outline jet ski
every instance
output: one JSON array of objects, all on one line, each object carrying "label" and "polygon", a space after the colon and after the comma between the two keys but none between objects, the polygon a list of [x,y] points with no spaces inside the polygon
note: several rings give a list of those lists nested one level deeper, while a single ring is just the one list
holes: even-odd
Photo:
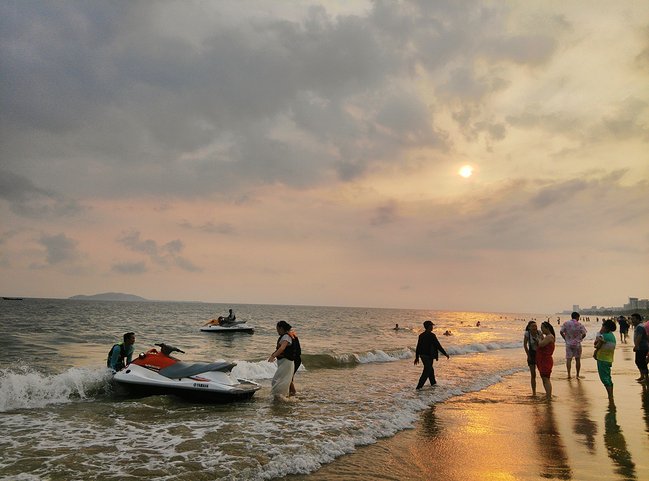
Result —
[{"label": "jet ski", "polygon": [[251,334],[254,333],[254,326],[247,324],[247,321],[243,321],[225,322],[221,320],[213,319],[201,327],[201,331],[206,332],[242,332]]},{"label": "jet ski", "polygon": [[191,363],[183,362],[170,355],[175,352],[185,353],[178,348],[161,343],[155,345],[160,347],[160,351],[154,348],[140,355],[125,368],[114,374],[113,380],[130,394],[145,396],[162,394],[174,395],[194,401],[222,403],[250,399],[261,386],[253,381],[235,378],[230,371],[237,364],[225,361],[220,361],[209,363]]}]

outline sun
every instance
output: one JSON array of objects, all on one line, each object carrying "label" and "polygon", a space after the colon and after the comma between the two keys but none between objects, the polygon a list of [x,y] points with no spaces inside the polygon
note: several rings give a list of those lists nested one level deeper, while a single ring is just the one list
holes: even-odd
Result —
[{"label": "sun", "polygon": [[460,168],[458,172],[461,177],[465,178],[469,178],[473,174],[474,168],[469,165],[465,165]]}]

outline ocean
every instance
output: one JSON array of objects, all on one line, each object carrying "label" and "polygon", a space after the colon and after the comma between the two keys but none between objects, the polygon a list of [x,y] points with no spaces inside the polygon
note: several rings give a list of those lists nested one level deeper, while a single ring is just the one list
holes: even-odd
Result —
[{"label": "ocean", "polygon": [[[307,475],[345,454],[415,426],[422,412],[430,405],[485,388],[514,373],[527,370],[521,342],[527,319],[555,320],[557,315],[537,314],[459,312],[423,310],[166,302],[118,302],[27,298],[0,302],[0,480],[24,481],[41,480],[271,480],[295,474]],[[234,375],[258,382],[263,386],[250,401],[219,405],[192,403],[168,396],[129,398],[117,394],[105,365],[108,351],[128,331],[136,332],[136,355],[163,341],[186,352],[177,356],[186,361],[235,361]],[[296,375],[297,396],[285,401],[273,401],[269,391],[276,364],[266,362],[277,341],[276,322],[283,319],[292,324],[301,341],[303,366]],[[435,322],[435,331],[451,358],[435,363],[438,385],[414,391],[422,366],[413,366],[414,350],[424,319]],[[200,325],[232,307],[239,318],[255,326],[255,334],[200,332]],[[588,337],[593,339],[596,329],[590,328]],[[450,329],[452,336],[441,335]]]}]

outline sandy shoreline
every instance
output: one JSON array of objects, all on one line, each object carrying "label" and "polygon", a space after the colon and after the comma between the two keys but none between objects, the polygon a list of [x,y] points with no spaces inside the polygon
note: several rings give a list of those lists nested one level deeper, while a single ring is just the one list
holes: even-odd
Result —
[{"label": "sandy shoreline", "polygon": [[553,376],[554,399],[550,404],[544,400],[542,386],[536,398],[531,396],[528,373],[518,373],[485,390],[461,396],[433,406],[423,412],[417,427],[372,445],[359,448],[355,453],[342,457],[309,476],[290,476],[289,480],[431,480],[514,480],[567,479],[588,481],[649,479],[649,391],[635,381],[638,372],[633,361],[631,345],[618,345],[613,371],[615,406],[609,405],[605,389],[598,378],[595,361],[587,356],[582,361],[582,380],[568,380],[563,361],[563,346],[557,346]]}]

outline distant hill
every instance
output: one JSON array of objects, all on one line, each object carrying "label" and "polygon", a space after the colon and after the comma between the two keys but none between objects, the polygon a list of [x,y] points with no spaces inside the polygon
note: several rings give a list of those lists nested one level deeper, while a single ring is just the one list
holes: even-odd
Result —
[{"label": "distant hill", "polygon": [[119,301],[147,301],[147,299],[134,295],[130,294],[111,292],[106,293],[102,293],[93,295],[76,295],[68,298],[74,300],[86,300]]}]

